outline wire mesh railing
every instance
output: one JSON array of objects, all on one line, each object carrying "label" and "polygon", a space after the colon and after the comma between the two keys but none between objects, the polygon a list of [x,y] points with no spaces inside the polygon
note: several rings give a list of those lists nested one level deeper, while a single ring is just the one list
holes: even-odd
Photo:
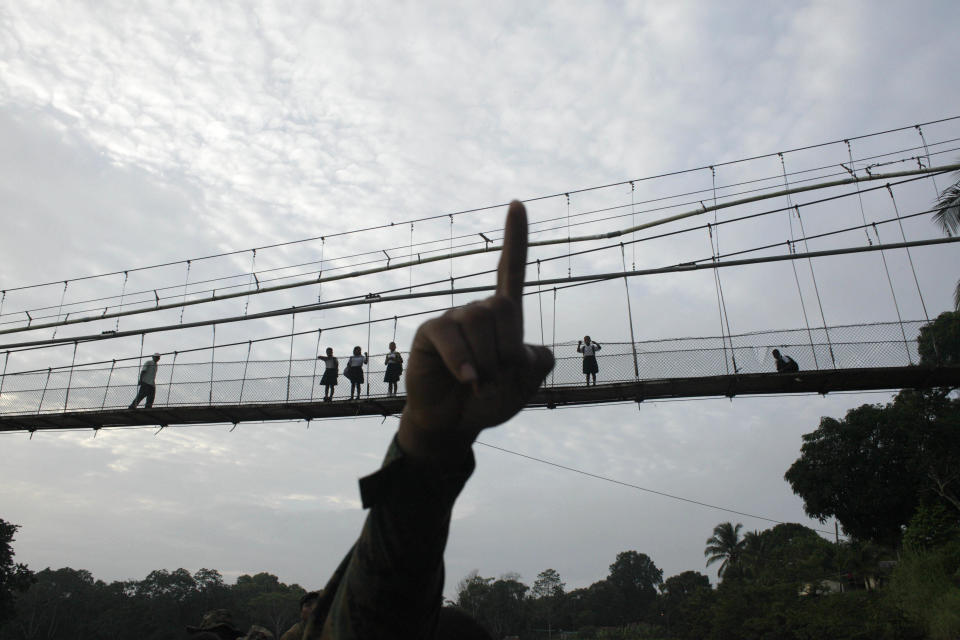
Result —
[{"label": "wire mesh railing", "polygon": [[[758,332],[728,336],[696,337],[628,342],[599,342],[597,382],[601,384],[642,380],[775,372],[774,348],[795,359],[802,370],[911,366],[919,363],[917,338],[924,321],[911,321]],[[319,384],[324,370],[323,362],[312,359],[246,360],[158,364],[154,407],[308,402],[323,399],[325,389]],[[137,394],[140,366],[76,366],[0,375],[0,415],[112,410],[128,407]],[[557,387],[584,384],[581,361],[574,341],[554,344],[556,365],[544,384]],[[374,354],[364,368],[363,397],[387,398],[388,386],[384,379],[386,354]],[[341,369],[333,401],[346,401],[350,386]],[[401,375],[397,393],[405,394],[405,382]]]}]

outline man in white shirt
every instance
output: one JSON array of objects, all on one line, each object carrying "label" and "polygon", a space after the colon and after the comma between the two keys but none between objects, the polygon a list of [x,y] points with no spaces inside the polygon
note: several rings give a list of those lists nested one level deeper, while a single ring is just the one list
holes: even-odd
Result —
[{"label": "man in white shirt", "polygon": [[161,357],[159,353],[154,353],[151,359],[146,362],[141,369],[138,381],[139,385],[137,394],[134,400],[128,408],[134,409],[142,399],[146,398],[145,408],[151,408],[153,404],[156,390],[155,381],[158,366],[157,364]]}]

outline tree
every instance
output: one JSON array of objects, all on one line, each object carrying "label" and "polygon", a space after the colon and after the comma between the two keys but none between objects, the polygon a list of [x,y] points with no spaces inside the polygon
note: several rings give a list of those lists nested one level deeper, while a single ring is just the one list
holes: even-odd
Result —
[{"label": "tree", "polygon": [[565,585],[562,581],[558,572],[551,568],[539,573],[531,591],[531,595],[537,599],[563,596]]},{"label": "tree", "polygon": [[476,571],[471,571],[458,585],[456,605],[471,616],[496,638],[520,633],[525,627],[525,599],[528,587],[521,582],[517,574],[509,573],[496,580],[479,576]]},{"label": "tree", "polygon": [[735,526],[729,522],[719,523],[714,529],[712,536],[706,540],[704,554],[707,559],[706,567],[717,562],[721,562],[718,573],[719,577],[724,578],[732,568],[738,572],[745,543],[740,537],[739,533],[743,525],[739,523]]},{"label": "tree", "polygon": [[955,365],[960,364],[960,311],[941,313],[935,320],[921,327],[918,338],[918,350],[921,365]]},{"label": "tree", "polygon": [[657,598],[657,589],[662,583],[662,570],[657,567],[650,557],[632,550],[619,553],[614,562],[610,565],[607,580],[614,590],[618,612],[616,623],[623,624],[642,621],[651,610]]},{"label": "tree", "polygon": [[[934,207],[935,211],[933,218],[935,222],[947,236],[956,234],[960,229],[960,180],[957,180],[954,184],[944,189]],[[954,295],[955,310],[960,311],[960,281],[958,282]]]},{"label": "tree", "polygon": [[855,537],[894,547],[899,543],[902,530],[922,501],[931,494],[960,510],[960,402],[951,398],[946,390],[913,391],[904,389],[888,406],[866,405],[848,411],[844,419],[823,418],[817,430],[804,435],[800,458],[793,463],[785,475],[794,492],[803,499],[805,512],[823,522],[829,517],[836,517],[846,532]]},{"label": "tree", "polygon": [[960,520],[955,512],[949,510],[941,503],[920,505],[908,524],[903,537],[903,545],[905,549],[916,552],[928,551],[945,545],[954,540],[960,540]]},{"label": "tree", "polygon": [[832,573],[836,554],[834,546],[808,527],[795,523],[782,523],[761,532],[748,534],[745,538],[745,546],[741,561],[743,574],[752,580],[764,584],[790,583],[794,584],[815,582]]},{"label": "tree", "polygon": [[696,625],[697,619],[702,613],[704,606],[713,595],[710,582],[707,576],[695,571],[685,571],[677,575],[667,578],[661,587],[660,610],[663,621],[667,628],[668,632],[683,631],[691,631]]},{"label": "tree", "polygon": [[33,573],[23,564],[14,562],[14,554],[12,546],[14,536],[20,525],[15,525],[0,519],[0,626],[14,616],[16,594],[26,591],[33,582]]},{"label": "tree", "polygon": [[552,631],[554,627],[554,612],[564,596],[565,585],[561,580],[559,573],[551,568],[539,573],[531,590],[533,600],[536,623],[542,622],[547,627],[548,637],[552,637]]}]

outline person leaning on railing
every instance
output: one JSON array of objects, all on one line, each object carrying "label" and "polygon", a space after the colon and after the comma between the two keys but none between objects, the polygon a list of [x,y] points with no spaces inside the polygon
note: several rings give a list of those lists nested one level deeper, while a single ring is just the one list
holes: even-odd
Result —
[{"label": "person leaning on railing", "polygon": [[527,248],[527,221],[524,206],[515,200],[509,207],[494,296],[452,310],[419,326],[410,351],[407,378],[407,397],[400,424],[379,471],[359,481],[363,506],[370,509],[359,537],[332,576],[309,620],[303,638],[349,640],[373,638],[489,638],[480,626],[462,612],[442,608],[444,576],[443,556],[454,502],[476,466],[471,445],[481,430],[506,422],[524,407],[555,363],[548,348],[523,344],[522,296]]}]

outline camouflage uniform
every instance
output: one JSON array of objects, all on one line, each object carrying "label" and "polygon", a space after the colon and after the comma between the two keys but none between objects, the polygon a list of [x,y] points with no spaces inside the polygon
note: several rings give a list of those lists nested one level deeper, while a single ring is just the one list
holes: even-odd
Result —
[{"label": "camouflage uniform", "polygon": [[225,640],[233,640],[244,635],[242,631],[240,631],[234,626],[231,613],[226,609],[216,609],[208,612],[203,616],[201,623],[197,626],[187,626],[188,633],[192,634],[211,633],[216,635]]},{"label": "camouflage uniform", "polygon": [[303,640],[367,640],[373,638],[433,639],[442,605],[444,574],[443,558],[453,504],[476,466],[471,452],[459,465],[442,467],[412,460],[406,456],[393,438],[380,471],[359,480],[362,505],[370,510],[359,538],[335,571],[307,623]]},{"label": "camouflage uniform", "polygon": [[304,627],[304,622],[297,622],[281,636],[280,640],[301,640],[303,635]]},{"label": "camouflage uniform", "polygon": [[253,625],[248,632],[243,638],[242,640],[275,640],[273,633],[261,626],[257,625]]}]

